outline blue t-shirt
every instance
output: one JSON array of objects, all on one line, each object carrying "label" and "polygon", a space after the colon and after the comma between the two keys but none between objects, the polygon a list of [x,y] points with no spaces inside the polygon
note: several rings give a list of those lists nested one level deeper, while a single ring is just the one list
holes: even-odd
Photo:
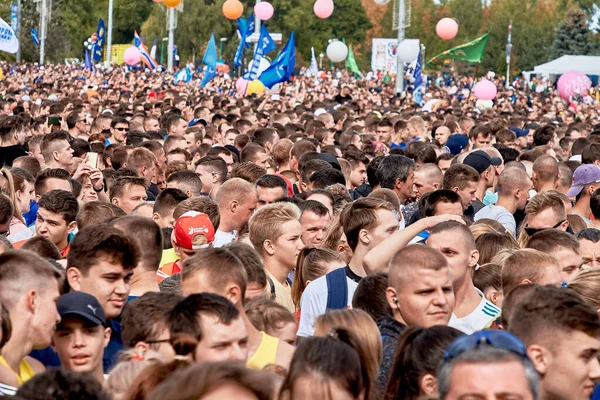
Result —
[{"label": "blue t-shirt", "polygon": [[24,216],[25,222],[28,227],[30,227],[34,225],[37,218],[37,214],[39,207],[36,201],[32,200],[30,204],[30,211],[27,213],[22,215]]}]

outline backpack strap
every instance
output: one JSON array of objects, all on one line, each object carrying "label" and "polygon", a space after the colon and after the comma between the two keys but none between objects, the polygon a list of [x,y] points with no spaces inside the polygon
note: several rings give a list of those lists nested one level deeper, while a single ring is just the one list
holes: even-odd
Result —
[{"label": "backpack strap", "polygon": [[268,275],[267,278],[270,288],[270,299],[274,301],[276,300],[276,292],[275,288],[274,283],[270,277]]},{"label": "backpack strap", "polygon": [[328,292],[327,303],[327,310],[338,310],[347,308],[348,287],[346,277],[346,268],[339,268],[326,275],[327,288]]}]

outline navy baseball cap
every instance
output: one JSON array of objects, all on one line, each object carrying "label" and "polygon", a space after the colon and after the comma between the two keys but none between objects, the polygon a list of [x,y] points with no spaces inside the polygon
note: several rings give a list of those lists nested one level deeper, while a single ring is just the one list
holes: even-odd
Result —
[{"label": "navy baseball cap", "polygon": [[206,120],[202,118],[194,118],[188,123],[188,127],[192,127],[199,123],[206,127],[208,124]]},{"label": "navy baseball cap", "polygon": [[468,155],[464,160],[462,164],[468,165],[474,168],[480,174],[487,170],[491,166],[498,166],[502,164],[502,159],[497,157],[491,157],[485,152],[481,150],[477,150]]},{"label": "navy baseball cap", "polygon": [[526,129],[515,128],[511,128],[509,129],[515,133],[517,138],[523,137],[528,135],[530,130]]},{"label": "navy baseball cap", "polygon": [[461,151],[467,147],[469,143],[469,139],[468,136],[461,134],[455,134],[450,136],[447,140],[446,145],[448,152],[453,155],[457,155],[461,153]]},{"label": "navy baseball cap", "polygon": [[318,159],[323,160],[329,163],[333,168],[338,170],[341,171],[341,167],[339,162],[335,156],[331,154],[325,153],[319,153],[319,155],[315,158]]},{"label": "navy baseball cap", "polygon": [[79,292],[70,292],[60,297],[57,303],[57,309],[62,319],[63,318],[70,315],[75,315],[83,318],[95,324],[99,325],[106,326],[106,321],[103,309],[97,299],[93,296],[87,293]]}]

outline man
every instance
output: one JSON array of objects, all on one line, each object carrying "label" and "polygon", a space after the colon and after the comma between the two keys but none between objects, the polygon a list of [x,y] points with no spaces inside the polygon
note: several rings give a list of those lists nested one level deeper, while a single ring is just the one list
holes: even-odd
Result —
[{"label": "man", "polygon": [[160,131],[159,119],[151,115],[149,115],[144,118],[143,123],[143,127],[145,132],[149,132]]},{"label": "man", "polygon": [[196,339],[198,343],[192,354],[191,353],[194,362],[246,361],[248,353],[248,334],[244,322],[234,304],[225,298],[214,293],[202,293],[200,294],[193,294],[183,299],[177,304],[169,315],[168,324],[170,335],[173,339],[177,335],[188,335]]},{"label": "man", "polygon": [[[43,195],[39,202],[39,207],[35,224],[35,235],[47,237],[54,243],[60,252],[62,257],[66,257],[70,249],[68,237],[76,228],[76,218],[79,206],[76,197],[69,192],[61,190],[53,190]],[[14,247],[18,248],[27,240],[21,237],[15,237],[14,240],[19,240],[14,243]],[[33,234],[33,231],[27,231]]]},{"label": "man", "polygon": [[183,136],[188,126],[187,122],[184,118],[179,115],[173,115],[168,118],[166,123],[167,135],[170,136],[174,135],[179,136]]},{"label": "man", "polygon": [[41,146],[41,152],[44,158],[44,166],[47,168],[61,168],[73,173],[73,150],[70,145],[68,134],[64,130],[47,134],[42,141]]},{"label": "man", "polygon": [[261,369],[270,364],[279,365],[288,370],[294,348],[283,341],[258,331],[249,320],[244,309],[244,304],[247,297],[250,283],[248,271],[252,269],[246,264],[255,264],[247,261],[254,257],[248,255],[238,259],[237,254],[244,254],[246,249],[257,259],[256,253],[250,248],[241,243],[233,246],[235,252],[226,248],[202,250],[199,254],[187,260],[182,275],[182,293],[187,296],[200,293],[215,293],[225,297],[234,304],[244,322],[248,335],[248,353],[247,364],[249,368]]},{"label": "man", "polygon": [[122,209],[126,214],[130,214],[136,207],[146,202],[147,198],[146,186],[145,183],[144,178],[132,177],[122,177],[115,180],[112,184],[110,189],[109,196],[111,203]]},{"label": "man", "polygon": [[302,229],[302,241],[305,246],[309,246],[320,247],[327,233],[328,228],[331,222],[331,216],[327,207],[318,201],[314,200],[307,200],[299,205],[301,213],[300,222]]},{"label": "man", "polygon": [[114,117],[110,124],[110,135],[107,140],[107,144],[124,144],[127,133],[129,130],[129,123],[127,119],[122,117]]},{"label": "man", "polygon": [[234,160],[234,156],[231,151],[224,147],[216,146],[211,148],[207,154],[207,156],[214,157],[219,157],[225,161],[227,168],[227,177],[229,177],[233,166],[237,161],[237,156]]},{"label": "man", "polygon": [[196,164],[195,171],[202,183],[202,194],[214,199],[220,187],[227,179],[228,171],[226,162],[221,157],[202,157]]},{"label": "man", "polygon": [[440,189],[443,181],[443,173],[437,165],[433,164],[424,164],[415,171],[413,196],[417,201],[425,194]]},{"label": "man", "polygon": [[351,168],[351,172],[349,182],[351,186],[351,190],[353,191],[360,186],[367,182],[367,166],[369,163],[369,159],[361,151],[349,150],[344,154],[344,159],[350,162]]},{"label": "man", "polygon": [[376,135],[377,141],[384,144],[389,148],[392,142],[392,135],[394,132],[394,126],[391,121],[387,119],[383,119],[377,124]]},{"label": "man", "polygon": [[586,400],[590,398],[600,374],[598,355],[600,351],[600,321],[596,310],[585,302],[577,295],[566,288],[549,286],[538,286],[524,299],[517,304],[509,323],[510,332],[519,337],[527,347],[527,354],[541,378],[540,399],[575,400]]},{"label": "man", "polygon": [[253,142],[259,145],[265,149],[267,153],[271,153],[274,145],[279,139],[279,135],[278,135],[276,130],[272,128],[258,128],[254,132]]},{"label": "man", "polygon": [[186,194],[188,198],[193,197],[199,197],[202,192],[202,181],[194,171],[186,170],[182,170],[170,174],[166,181],[167,189],[178,189],[182,191]]},{"label": "man", "polygon": [[105,373],[116,363],[116,356],[122,348],[121,331],[120,324],[115,321],[120,315],[126,303],[130,290],[130,282],[134,269],[139,263],[140,253],[136,244],[122,231],[105,223],[84,228],[74,237],[67,260],[67,278],[71,291],[91,294],[98,300],[105,314],[105,318],[109,321],[108,326],[112,329],[110,342],[105,350],[103,358],[103,366]]},{"label": "man", "polygon": [[[324,314],[328,309],[344,309],[352,304],[352,298],[361,278],[367,275],[366,265],[363,266],[363,260],[369,251],[374,248],[384,240],[398,230],[398,219],[393,212],[394,208],[389,202],[375,198],[368,197],[359,199],[344,209],[340,216],[340,221],[349,246],[352,251],[352,258],[347,266],[334,274],[335,271],[312,282],[307,287],[302,296],[300,305],[301,313],[298,335],[304,337],[313,335],[315,322],[318,316]],[[393,254],[386,261],[387,263],[392,258]]]},{"label": "man", "polygon": [[261,146],[257,144],[248,144],[242,151],[240,157],[241,162],[250,162],[262,168],[267,168],[268,164],[269,156],[267,150]]},{"label": "man", "polygon": [[569,225],[565,205],[561,198],[558,194],[551,191],[540,192],[530,200],[525,208],[527,216],[524,233],[529,237],[540,231],[547,229],[557,229],[562,231],[566,231]]},{"label": "man", "polygon": [[399,198],[401,205],[404,205],[407,199],[412,195],[414,180],[414,162],[407,157],[399,155],[390,155],[383,159],[379,165],[376,174],[381,188],[385,188],[393,190]]},{"label": "man", "polygon": [[158,292],[147,292],[136,299],[128,303],[121,316],[122,326],[122,335],[123,345],[125,349],[133,349],[135,353],[143,357],[149,351],[154,351],[159,353],[167,360],[172,360],[175,355],[174,351],[169,341],[170,335],[167,323],[170,314],[174,307],[183,299],[180,295],[174,293]]},{"label": "man", "polygon": [[383,357],[380,370],[379,381],[382,387],[386,384],[395,359],[396,347],[400,334],[405,327],[421,327],[426,328],[436,325],[447,325],[451,317],[455,302],[451,277],[448,263],[442,254],[436,250],[420,245],[411,245],[402,249],[390,260],[389,283],[386,293],[387,300],[393,314],[391,317],[385,317],[378,321],[378,326],[382,334],[383,346]]},{"label": "man", "polygon": [[580,245],[573,235],[556,229],[544,229],[530,237],[527,243],[527,247],[540,251],[553,257],[557,260],[560,265],[562,282],[567,282],[575,276],[580,270],[583,264],[583,260],[580,254],[579,249]]},{"label": "man", "polygon": [[281,176],[273,175],[263,175],[255,183],[258,199],[257,208],[273,203],[288,197],[288,186],[285,180]]},{"label": "man", "polygon": [[[457,339],[451,344],[439,368],[437,376],[437,386],[440,400],[483,399],[504,399],[537,400],[539,391],[539,382],[540,378],[530,360],[526,355],[524,346],[517,338],[504,332],[494,331],[482,331],[469,336],[464,336]],[[514,343],[515,348],[510,348],[506,345],[499,343]],[[473,379],[475,375],[482,379]]]},{"label": "man", "polygon": [[250,220],[249,225],[249,234],[250,240],[256,251],[262,258],[271,288],[275,295],[275,301],[284,306],[291,312],[296,311],[291,296],[291,280],[287,277],[296,266],[297,257],[304,246],[302,239],[302,228],[299,221],[300,211],[297,206],[290,203],[276,203],[260,208]]},{"label": "man", "polygon": [[186,194],[180,190],[171,188],[173,189],[164,189],[158,196],[154,202],[152,218],[154,222],[158,225],[160,229],[168,228],[172,228],[175,222],[173,214],[175,207],[188,198]]},{"label": "man", "polygon": [[89,134],[90,126],[85,116],[85,112],[81,112],[73,111],[69,115],[66,120],[69,133],[73,138],[78,138],[87,139]]},{"label": "man", "polygon": [[502,265],[502,270],[501,274],[502,280],[502,289],[504,298],[518,286],[528,284],[551,285],[558,285],[563,281],[561,271],[561,267],[558,260],[550,255],[534,249],[521,249],[515,251],[505,259]]},{"label": "man", "polygon": [[579,216],[585,221],[588,226],[591,225],[591,218],[592,212],[590,204],[590,200],[596,189],[600,188],[600,167],[594,164],[586,164],[578,167],[573,174],[572,185],[566,195],[571,198],[576,198],[576,202],[573,208],[573,213]]},{"label": "man", "polygon": [[146,190],[147,200],[152,201],[156,200],[156,195],[154,194],[159,192],[156,186],[152,189],[153,182],[152,182],[156,175],[157,169],[157,160],[155,155],[149,150],[145,148],[136,148],[130,152],[127,158],[127,167],[135,170],[138,177],[143,178],[144,184],[148,189]]},{"label": "man", "polygon": [[36,374],[43,372],[45,367],[37,361],[27,356],[33,349],[40,349],[49,345],[57,323],[61,321],[55,305],[59,298],[59,284],[62,284],[62,276],[51,264],[34,254],[24,251],[11,250],[0,255],[0,300],[10,314],[11,336],[5,344],[2,350],[0,370],[0,383],[17,388]]},{"label": "man", "polygon": [[600,267],[600,230],[593,228],[588,228],[577,233],[576,237],[579,241],[579,245],[580,254],[583,260],[583,268],[591,268]]},{"label": "man", "polygon": [[549,190],[556,190],[558,185],[559,177],[559,168],[558,163],[554,157],[547,155],[543,155],[536,159],[533,165],[532,179],[535,191],[538,193]]},{"label": "man", "polygon": [[242,226],[247,223],[257,207],[257,193],[253,185],[248,182],[238,178],[234,178],[225,182],[219,189],[215,197],[215,200],[219,206],[220,220],[220,225],[215,237],[214,247],[221,247],[233,242]]},{"label": "man", "polygon": [[485,328],[499,316],[501,310],[486,299],[481,291],[474,287],[472,277],[473,269],[477,264],[479,257],[479,253],[475,245],[475,241],[471,232],[465,225],[454,221],[440,223],[432,228],[426,245],[440,251],[446,258],[450,267],[456,301],[454,311],[448,325],[469,334]]},{"label": "man", "polygon": [[480,174],[472,167],[462,164],[455,164],[448,169],[444,175],[442,186],[443,189],[451,190],[457,193],[461,197],[465,215],[470,218],[474,218],[475,212],[474,214],[472,204],[476,199],[476,194],[480,178]]},{"label": "man", "polygon": [[212,222],[207,214],[194,211],[187,211],[178,218],[174,225],[173,231],[171,235],[171,241],[176,258],[173,262],[163,264],[158,271],[158,281],[161,282],[165,279],[173,275],[181,272],[184,261],[191,257],[200,250],[208,247],[215,241],[215,230]]},{"label": "man", "polygon": [[187,128],[183,136],[186,142],[187,147],[186,150],[192,152],[202,144],[203,134],[201,129],[197,127],[193,127],[191,128]]},{"label": "man", "polygon": [[159,291],[157,280],[157,274],[162,255],[163,243],[161,230],[155,223],[146,218],[134,216],[123,216],[112,221],[111,225],[117,228],[133,240],[140,251],[140,255],[139,260],[133,271],[130,281],[130,293],[128,299],[130,301],[148,292],[155,292]]},{"label": "man", "polygon": [[57,303],[57,308],[61,318],[56,328],[52,341],[52,346],[58,355],[61,363],[61,368],[65,370],[80,373],[89,373],[99,382],[104,383],[103,366],[102,361],[105,347],[110,343],[111,329],[107,325],[103,310],[97,299],[90,294],[78,292],[72,292],[61,296]]},{"label": "man", "polygon": [[484,207],[483,200],[487,190],[495,186],[497,179],[497,172],[496,167],[502,165],[502,159],[497,157],[490,157],[484,150],[478,150],[471,153],[465,157],[463,164],[473,167],[478,172],[480,177],[475,195],[475,199],[472,203],[474,215]]},{"label": "man", "polygon": [[470,140],[473,144],[474,149],[478,149],[488,147],[490,144],[492,135],[490,130],[487,125],[479,125],[472,128],[469,132],[469,136]]},{"label": "man", "polygon": [[526,172],[518,168],[514,167],[505,169],[498,178],[497,185],[498,200],[496,204],[483,207],[480,211],[475,214],[475,221],[482,219],[492,219],[501,223],[512,235],[515,239],[517,237],[516,222],[513,215],[516,211],[525,209],[529,196],[529,191],[531,187],[531,181]]}]

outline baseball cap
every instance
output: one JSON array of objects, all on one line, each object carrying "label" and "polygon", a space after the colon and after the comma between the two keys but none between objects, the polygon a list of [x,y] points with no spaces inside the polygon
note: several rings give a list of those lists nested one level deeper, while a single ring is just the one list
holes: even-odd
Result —
[{"label": "baseball cap", "polygon": [[502,159],[498,157],[491,157],[485,152],[481,150],[477,150],[468,155],[464,160],[462,164],[468,165],[474,168],[480,174],[487,170],[491,165],[498,166],[502,164]]},{"label": "baseball cap", "polygon": [[188,123],[188,127],[192,127],[199,123],[206,127],[208,124],[206,120],[202,118],[194,118]]},{"label": "baseball cap", "polygon": [[106,321],[103,309],[97,299],[93,296],[87,293],[79,292],[71,292],[61,296],[57,303],[57,309],[62,319],[63,318],[69,315],[76,315],[85,319],[95,324],[106,326]]},{"label": "baseball cap", "polygon": [[569,197],[576,197],[583,190],[584,186],[596,182],[600,182],[600,167],[594,164],[585,164],[578,167],[573,174],[572,185],[568,191],[566,195]]},{"label": "baseball cap", "polygon": [[327,162],[330,163],[333,168],[338,170],[341,171],[341,167],[339,162],[335,156],[331,154],[327,153],[319,153],[319,154],[316,158]]},{"label": "baseball cap", "polygon": [[[214,241],[215,234],[215,230],[211,221],[207,214],[201,213],[194,211],[188,211],[178,218],[174,225],[173,235],[177,244],[187,250],[197,250],[208,247],[208,245]],[[201,241],[202,236],[205,240]],[[196,239],[196,243],[194,243],[194,239]],[[201,242],[197,242],[199,238]]]},{"label": "baseball cap", "polygon": [[447,140],[446,145],[448,152],[452,154],[452,155],[456,155],[460,154],[462,150],[468,146],[469,140],[468,136],[461,134],[455,134],[450,136]]},{"label": "baseball cap", "polygon": [[530,130],[526,129],[515,128],[511,128],[509,129],[515,133],[517,138],[523,137],[528,135]]}]

